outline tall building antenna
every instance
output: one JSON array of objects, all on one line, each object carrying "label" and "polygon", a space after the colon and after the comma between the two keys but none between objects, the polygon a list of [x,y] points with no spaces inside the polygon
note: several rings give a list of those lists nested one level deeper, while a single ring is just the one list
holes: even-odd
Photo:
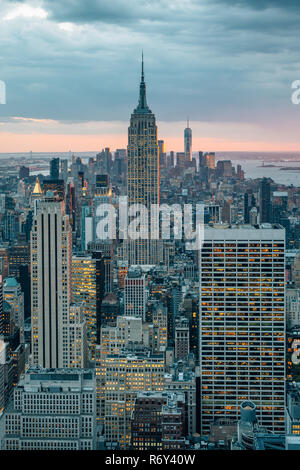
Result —
[{"label": "tall building antenna", "polygon": [[144,78],[144,65],[143,50],[142,53],[142,59],[141,78],[140,85],[139,102],[135,112],[144,113],[146,114],[151,112],[147,104],[146,95],[146,86]]}]

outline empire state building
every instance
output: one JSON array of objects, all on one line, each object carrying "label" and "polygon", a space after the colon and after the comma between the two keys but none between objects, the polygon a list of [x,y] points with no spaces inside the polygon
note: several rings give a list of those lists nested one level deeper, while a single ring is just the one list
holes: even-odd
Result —
[{"label": "empire state building", "polygon": [[[144,64],[142,58],[142,69],[138,105],[132,113],[128,130],[127,169],[127,188],[128,202],[129,206],[133,204],[143,204],[148,210],[150,215],[151,204],[159,204],[159,152],[156,121],[155,116],[147,105],[146,94],[146,86],[144,78]],[[151,221],[149,215],[148,220],[148,228],[146,236],[140,239],[129,242],[128,252],[129,264],[157,264],[162,260],[161,245],[160,240],[151,240],[150,235],[150,225]]]}]

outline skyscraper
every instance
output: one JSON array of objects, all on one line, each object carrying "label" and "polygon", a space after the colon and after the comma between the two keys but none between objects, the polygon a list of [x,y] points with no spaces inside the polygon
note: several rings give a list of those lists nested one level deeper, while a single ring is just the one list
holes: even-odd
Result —
[{"label": "skyscraper", "polygon": [[159,167],[161,168],[165,168],[166,166],[166,156],[165,145],[164,140],[158,140],[159,152]]},{"label": "skyscraper", "polygon": [[6,345],[4,341],[0,337],[0,413],[2,413],[4,409],[5,403],[5,372],[6,352]]},{"label": "skyscraper", "polygon": [[59,173],[60,159],[58,158],[53,158],[50,162],[50,178],[51,180],[55,180],[59,179]]},{"label": "skyscraper", "polygon": [[90,357],[91,361],[95,359],[95,352],[96,344],[99,344],[99,340],[101,321],[101,305],[104,292],[104,265],[102,257],[100,252],[98,259],[95,252],[95,255],[88,255],[82,256],[78,255],[72,257],[72,298],[75,303],[83,303],[83,309],[87,325],[87,334]]},{"label": "skyscraper", "polygon": [[14,324],[15,328],[19,328],[19,338],[21,343],[24,343],[24,295],[21,289],[20,285],[15,278],[11,277],[5,280],[3,288],[3,300],[10,304],[12,308],[12,320]]},{"label": "skyscraper", "polygon": [[259,199],[260,219],[260,223],[271,223],[272,221],[271,199],[271,195],[270,184],[267,178],[263,178],[260,184],[259,189]]},{"label": "skyscraper", "polygon": [[[159,153],[156,122],[155,116],[147,105],[146,94],[146,85],[144,79],[144,63],[142,59],[142,72],[141,76],[139,100],[138,105],[132,113],[128,130],[127,175],[127,188],[128,202],[129,206],[133,204],[143,204],[150,213],[151,204],[159,204]],[[150,240],[150,229],[148,232],[148,239],[142,238],[129,243],[129,253],[128,251],[129,264],[158,264],[162,257],[159,251],[159,245],[158,240]],[[150,227],[150,217],[143,222]]]},{"label": "skyscraper", "polygon": [[186,160],[187,161],[192,161],[192,130],[189,126],[189,118],[187,121],[187,126],[184,131],[184,149]]},{"label": "skyscraper", "polygon": [[208,432],[211,424],[218,418],[238,420],[240,404],[245,400],[252,400],[257,408],[257,416],[259,424],[271,431],[284,432],[285,400],[285,273],[284,248],[285,234],[282,227],[256,228],[245,225],[232,228],[217,227],[205,229],[205,238],[200,261],[200,342],[199,355],[201,375],[201,424],[203,433]]},{"label": "skyscraper", "polygon": [[124,301],[125,315],[139,317],[145,320],[146,304],[147,297],[146,286],[146,278],[144,273],[138,268],[130,268],[125,279]]},{"label": "skyscraper", "polygon": [[69,319],[69,307],[71,299],[71,249],[72,245],[71,236],[71,228],[69,222],[69,217],[65,215],[64,202],[58,201],[51,197],[47,197],[43,200],[37,201],[31,235],[31,297],[32,327],[32,363],[47,368],[55,368],[64,367],[63,353],[67,343],[67,327]]}]

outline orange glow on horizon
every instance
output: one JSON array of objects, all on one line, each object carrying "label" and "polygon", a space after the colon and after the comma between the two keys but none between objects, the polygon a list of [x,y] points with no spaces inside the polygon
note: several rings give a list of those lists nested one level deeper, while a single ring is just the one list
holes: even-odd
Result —
[{"label": "orange glow on horizon", "polygon": [[[99,135],[91,134],[84,135],[68,134],[46,134],[34,133],[30,134],[4,133],[0,133],[0,153],[37,152],[66,152],[70,151],[79,152],[87,152],[98,151],[106,147],[110,147],[113,151],[117,148],[127,148],[127,134],[103,134]],[[220,151],[277,152],[300,152],[300,143],[292,143],[268,141],[253,141],[210,138],[199,138],[193,137],[193,151]],[[159,136],[159,138],[164,140],[167,152],[173,150],[177,152],[183,151],[183,137],[177,137]]]}]

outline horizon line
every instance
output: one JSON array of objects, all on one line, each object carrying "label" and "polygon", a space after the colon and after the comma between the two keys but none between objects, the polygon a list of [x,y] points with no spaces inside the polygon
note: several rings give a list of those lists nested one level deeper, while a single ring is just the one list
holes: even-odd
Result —
[{"label": "horizon line", "polygon": [[[203,153],[209,152],[218,153],[237,153],[258,154],[256,153],[263,154],[280,154],[285,153],[289,154],[300,153],[300,148],[293,150],[234,150],[215,150],[217,151],[210,150],[206,150],[208,151],[203,150]],[[28,150],[12,152],[13,151],[7,152],[0,152],[0,157],[1,155],[22,154],[45,154],[66,153],[70,153],[74,154],[79,153],[97,153],[101,152],[103,148],[95,150],[83,150],[85,151],[68,150],[46,151]],[[126,147],[116,147],[114,150],[110,147],[103,147],[108,148],[112,151],[116,151],[118,149],[127,149],[127,145]],[[172,150],[165,153],[169,153],[172,151],[176,153],[182,153],[182,150]],[[202,150],[192,151],[192,154],[197,154],[198,152],[202,152]]]}]

